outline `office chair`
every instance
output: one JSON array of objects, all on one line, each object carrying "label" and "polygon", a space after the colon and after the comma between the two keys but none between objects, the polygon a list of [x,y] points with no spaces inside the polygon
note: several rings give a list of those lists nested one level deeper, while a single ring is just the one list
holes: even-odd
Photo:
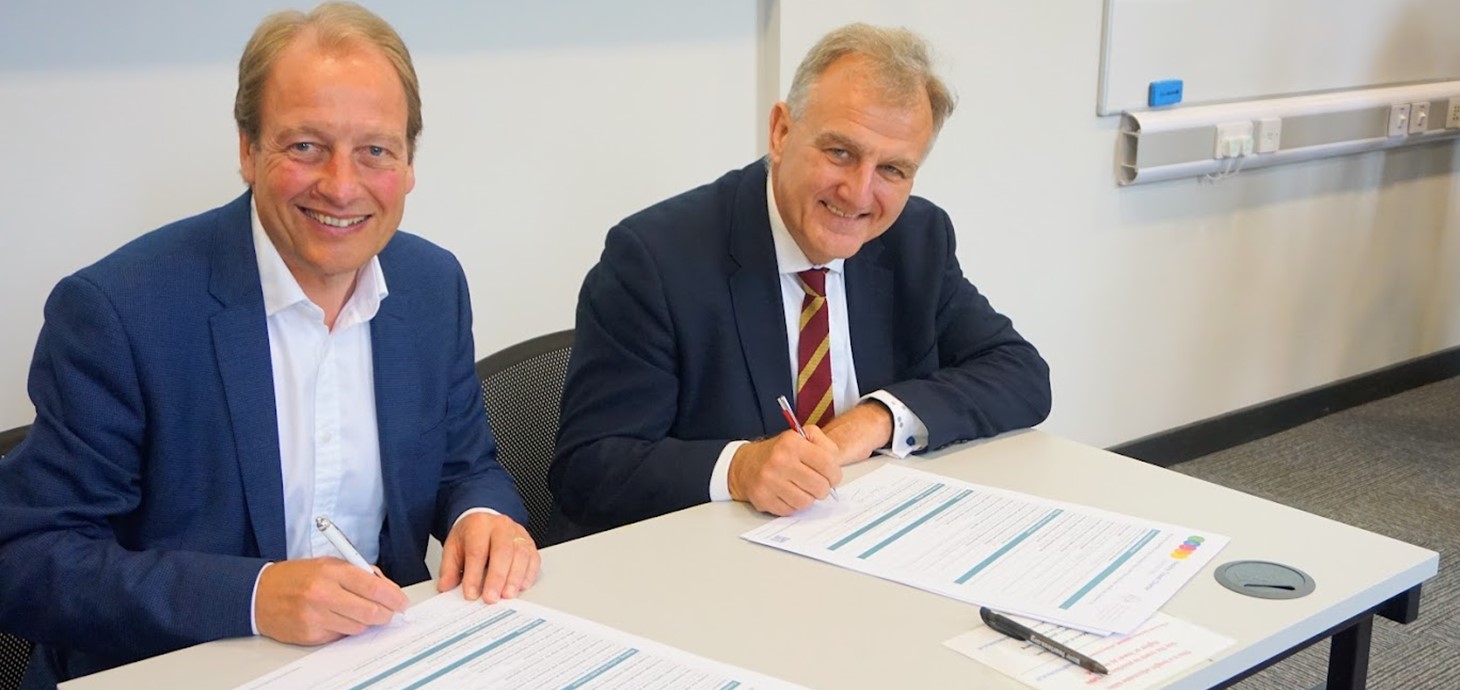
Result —
[{"label": "office chair", "polygon": [[[6,633],[0,632],[0,690],[18,690],[33,646],[28,640]],[[28,425],[0,432],[0,461],[24,439],[30,427]]]},{"label": "office chair", "polygon": [[526,527],[540,549],[564,539],[550,539],[548,528],[554,505],[547,478],[554,454],[559,421],[559,409],[573,338],[572,329],[541,336],[513,345],[480,360],[475,366],[482,385],[484,403],[498,449],[498,459],[512,476],[531,517]]},{"label": "office chair", "polygon": [[0,458],[2,458],[23,441],[30,429],[29,425],[19,427],[1,432],[0,433]]}]

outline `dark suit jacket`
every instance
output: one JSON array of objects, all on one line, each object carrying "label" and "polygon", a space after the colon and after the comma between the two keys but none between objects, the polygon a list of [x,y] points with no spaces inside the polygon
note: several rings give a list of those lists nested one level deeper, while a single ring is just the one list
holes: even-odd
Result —
[{"label": "dark suit jacket", "polygon": [[[775,398],[794,396],[779,278],[768,218],[765,165],[760,161],[629,217],[609,232],[600,262],[587,275],[579,297],[575,340],[562,401],[560,430],[549,482],[564,515],[588,529],[605,528],[706,502],[714,460],[729,440],[763,438],[786,429]],[[927,424],[930,448],[1038,424],[1051,408],[1048,367],[1039,355],[962,275],[955,253],[954,231],[947,214],[926,200],[913,196],[893,226],[845,262],[849,325],[858,383],[863,393],[885,388]]]},{"label": "dark suit jacket", "polygon": [[[251,593],[262,564],[286,558],[283,495],[270,352],[259,276],[252,243],[249,194],[229,204],[145,235],[59,283],[48,300],[28,385],[38,415],[26,441],[0,463],[0,628],[37,642],[26,685],[36,687],[208,640],[250,634]],[[451,254],[415,236],[398,232],[379,256],[391,292],[370,324],[385,506],[378,566],[402,586],[429,578],[424,559],[428,532],[443,539],[456,517],[469,506],[488,506],[525,523],[526,513],[509,476],[497,462],[474,369],[470,303],[463,273]]]}]

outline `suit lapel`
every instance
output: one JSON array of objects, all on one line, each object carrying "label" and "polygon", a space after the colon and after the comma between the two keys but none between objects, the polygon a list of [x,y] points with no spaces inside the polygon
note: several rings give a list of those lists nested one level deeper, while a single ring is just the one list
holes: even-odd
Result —
[{"label": "suit lapel", "polygon": [[271,559],[287,558],[280,455],[270,350],[259,277],[253,245],[249,194],[245,194],[220,211],[212,245],[210,291],[223,307],[210,318],[214,349],[227,403],[249,519],[261,557]]},{"label": "suit lapel", "polygon": [[739,337],[756,398],[764,433],[785,427],[775,398],[782,395],[794,399],[788,356],[788,345],[778,271],[770,229],[765,191],[766,175],[764,165],[758,162],[748,169],[740,182],[730,226],[729,244],[731,257],[736,266],[729,277],[729,284]]},{"label": "suit lapel", "polygon": [[[401,477],[415,451],[411,446],[422,429],[412,427],[421,419],[414,413],[422,409],[418,351],[412,346],[414,336],[410,319],[410,299],[401,280],[391,284],[391,294],[381,301],[379,309],[370,323],[376,412],[385,507],[385,520],[380,537],[381,563],[387,563],[387,557],[405,547],[395,542],[402,533],[392,536],[391,516],[403,516],[404,497],[400,494],[408,484]],[[386,253],[381,252],[382,271],[391,276]]]},{"label": "suit lapel", "polygon": [[845,263],[845,284],[850,335],[859,393],[863,394],[880,388],[893,382],[893,334],[895,327],[893,321],[892,272],[879,262],[883,249],[882,239],[878,238],[867,243]]}]

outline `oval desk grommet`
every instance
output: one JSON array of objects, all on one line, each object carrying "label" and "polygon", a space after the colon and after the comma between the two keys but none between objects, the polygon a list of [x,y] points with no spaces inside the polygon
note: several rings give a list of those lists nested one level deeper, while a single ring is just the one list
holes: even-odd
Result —
[{"label": "oval desk grommet", "polygon": [[1226,588],[1244,595],[1267,599],[1292,599],[1305,596],[1315,590],[1315,582],[1310,576],[1295,567],[1267,561],[1251,560],[1229,562],[1219,566],[1214,573],[1215,579]]}]

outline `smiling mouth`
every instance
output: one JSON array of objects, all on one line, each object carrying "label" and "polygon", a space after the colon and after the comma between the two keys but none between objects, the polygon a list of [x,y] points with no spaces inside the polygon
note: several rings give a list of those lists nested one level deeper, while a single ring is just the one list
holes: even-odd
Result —
[{"label": "smiling mouth", "polygon": [[853,212],[845,211],[836,207],[825,201],[820,201],[821,205],[825,208],[832,214],[838,217],[848,219],[855,219],[861,217],[862,214]]},{"label": "smiling mouth", "polygon": [[345,229],[359,224],[369,219],[371,215],[365,215],[350,217],[342,217],[325,214],[301,207],[300,209],[304,214],[317,222],[331,227]]}]

